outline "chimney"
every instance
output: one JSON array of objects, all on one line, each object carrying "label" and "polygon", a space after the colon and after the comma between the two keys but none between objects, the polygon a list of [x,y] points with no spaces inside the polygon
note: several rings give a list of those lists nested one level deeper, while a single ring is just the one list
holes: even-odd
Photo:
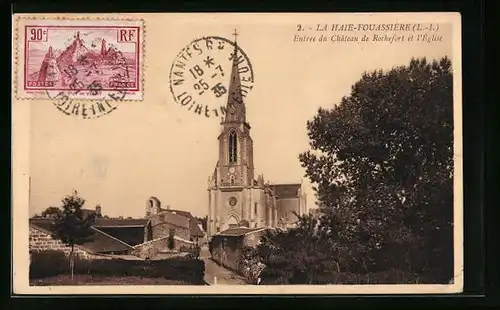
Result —
[{"label": "chimney", "polygon": [[102,217],[102,208],[100,204],[98,204],[97,206],[96,204],[95,210],[97,217]]}]

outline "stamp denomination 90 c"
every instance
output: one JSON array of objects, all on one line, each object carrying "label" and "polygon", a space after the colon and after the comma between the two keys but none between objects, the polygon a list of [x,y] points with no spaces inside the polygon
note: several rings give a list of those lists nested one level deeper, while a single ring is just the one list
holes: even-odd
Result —
[{"label": "stamp denomination 90 c", "polygon": [[101,100],[107,98],[118,90],[126,95],[128,100],[142,100],[143,85],[142,80],[142,52],[143,28],[142,21],[126,20],[67,20],[36,19],[27,21],[18,26],[18,49],[24,52],[18,54],[17,95],[22,98],[31,99],[46,99],[47,92],[56,93],[63,92],[75,99]]}]

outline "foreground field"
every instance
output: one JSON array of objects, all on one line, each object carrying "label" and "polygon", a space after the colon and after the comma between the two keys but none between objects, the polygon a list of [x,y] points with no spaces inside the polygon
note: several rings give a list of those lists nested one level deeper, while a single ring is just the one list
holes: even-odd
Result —
[{"label": "foreground field", "polygon": [[68,257],[62,252],[54,251],[31,252],[30,275],[30,285],[154,285],[205,285],[204,277],[205,267],[203,260],[187,257],[173,257],[150,261],[140,260],[131,260],[118,258],[110,259],[98,259],[90,260],[79,258],[75,259],[74,282],[71,281]]},{"label": "foreground field", "polygon": [[126,276],[122,277],[104,276],[75,275],[72,282],[69,275],[59,275],[57,276],[40,279],[30,279],[30,286],[46,286],[77,285],[192,285],[183,281],[160,278],[154,278],[135,276]]}]

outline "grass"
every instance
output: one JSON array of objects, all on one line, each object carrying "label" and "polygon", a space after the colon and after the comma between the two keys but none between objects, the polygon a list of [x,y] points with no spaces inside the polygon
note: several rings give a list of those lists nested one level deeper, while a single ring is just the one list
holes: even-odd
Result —
[{"label": "grass", "polygon": [[114,285],[119,284],[126,285],[130,284],[135,285],[162,284],[166,285],[179,283],[183,284],[202,285],[205,283],[203,279],[205,266],[203,261],[186,257],[175,257],[158,260],[146,261],[140,260],[108,259],[87,260],[79,258],[75,260],[75,275],[76,279],[73,284],[69,278],[69,264],[68,259],[62,252],[52,251],[45,251],[41,252],[32,253],[30,267],[30,281],[36,285],[68,285],[107,284]]},{"label": "grass", "polygon": [[111,276],[102,276],[80,275],[75,275],[72,282],[70,275],[59,275],[57,276],[49,277],[41,279],[30,279],[30,286],[51,286],[74,285],[192,285],[184,281],[161,278],[157,278],[134,276],[125,276],[121,277]]}]

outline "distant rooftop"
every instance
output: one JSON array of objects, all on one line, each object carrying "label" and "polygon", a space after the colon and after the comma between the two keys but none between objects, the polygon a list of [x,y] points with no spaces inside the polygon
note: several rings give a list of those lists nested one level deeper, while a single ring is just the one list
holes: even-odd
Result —
[{"label": "distant rooftop", "polygon": [[220,232],[216,235],[221,236],[241,236],[259,231],[265,230],[269,228],[268,227],[254,228],[241,227],[237,227],[235,228],[230,228],[221,232]]}]

